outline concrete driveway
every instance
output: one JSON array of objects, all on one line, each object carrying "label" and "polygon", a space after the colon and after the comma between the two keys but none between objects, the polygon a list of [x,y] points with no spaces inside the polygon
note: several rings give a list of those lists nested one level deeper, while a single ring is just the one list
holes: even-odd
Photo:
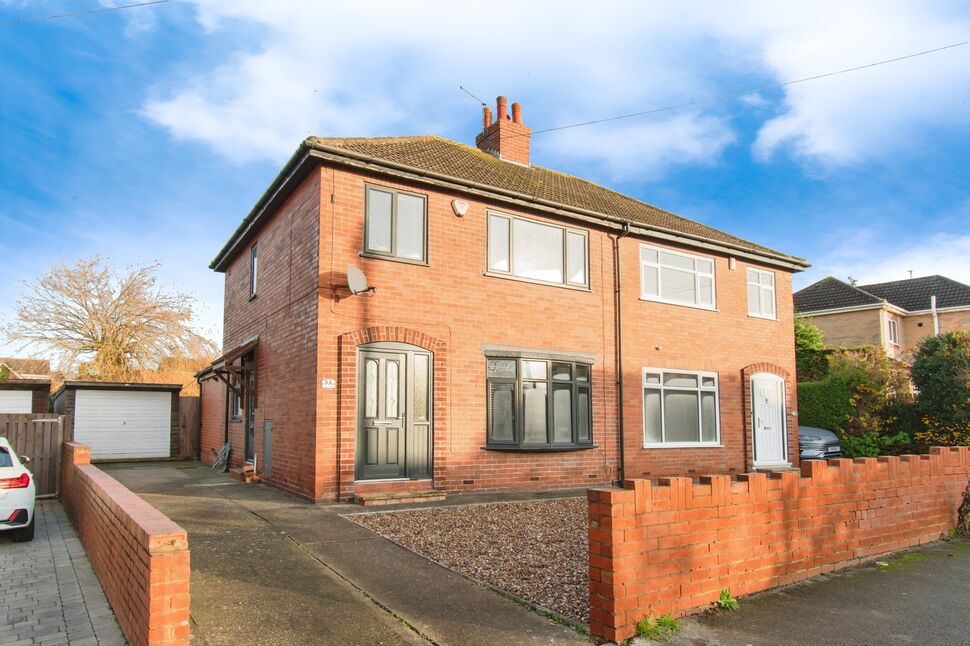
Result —
[{"label": "concrete driveway", "polygon": [[265,486],[241,485],[197,462],[98,465],[182,526],[188,533],[192,562],[192,640],[204,644],[451,644],[491,646],[495,644],[587,644],[584,637],[383,538],[339,515],[359,508],[343,505],[312,505]]},{"label": "concrete driveway", "polygon": [[866,565],[819,577],[786,588],[757,594],[741,600],[742,607],[739,611],[702,614],[683,620],[681,634],[665,643],[675,646],[744,646],[748,645],[835,646],[843,645],[864,646],[917,645],[970,646],[970,540],[955,540],[936,543],[911,550]]}]

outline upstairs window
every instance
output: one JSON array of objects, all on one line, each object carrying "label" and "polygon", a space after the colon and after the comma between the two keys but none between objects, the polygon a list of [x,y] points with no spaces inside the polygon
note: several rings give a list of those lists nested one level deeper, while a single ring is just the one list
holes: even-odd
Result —
[{"label": "upstairs window", "polygon": [[890,318],[888,321],[888,337],[891,344],[898,346],[899,344],[898,322],[896,319]]},{"label": "upstairs window", "polygon": [[587,364],[562,361],[510,358],[488,358],[487,363],[488,405],[488,427],[487,444],[494,448],[515,448],[535,450],[592,446],[591,367]]},{"label": "upstairs window", "polygon": [[715,292],[714,261],[710,258],[672,251],[641,244],[640,250],[641,272],[641,295],[642,299],[709,309],[715,309]]},{"label": "upstairs window", "polygon": [[588,287],[587,253],[587,235],[585,231],[558,226],[496,213],[489,213],[487,237],[488,274],[506,275],[533,281],[579,287]]},{"label": "upstairs window", "polygon": [[365,198],[365,223],[364,250],[366,254],[389,257],[421,263],[426,262],[427,213],[427,201],[425,196],[382,187],[367,186]]},{"label": "upstairs window", "polygon": [[254,244],[251,249],[250,278],[250,298],[255,297],[257,292],[258,264],[258,244]]},{"label": "upstairs window", "polygon": [[748,312],[749,316],[772,319],[776,319],[775,296],[775,284],[773,272],[749,268],[747,274]]}]

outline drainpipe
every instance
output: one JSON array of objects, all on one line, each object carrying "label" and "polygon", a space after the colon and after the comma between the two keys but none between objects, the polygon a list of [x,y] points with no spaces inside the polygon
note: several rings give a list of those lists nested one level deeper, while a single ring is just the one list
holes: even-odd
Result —
[{"label": "drainpipe", "polygon": [[934,334],[936,336],[938,336],[940,332],[939,321],[937,307],[937,296],[932,294],[931,299],[931,309],[933,318]]},{"label": "drainpipe", "polygon": [[630,233],[630,223],[624,223],[622,233],[613,238],[614,283],[615,327],[615,362],[617,373],[616,383],[617,389],[617,424],[619,451],[619,464],[618,475],[620,486],[625,479],[625,455],[623,401],[622,337],[621,310],[621,293],[620,286],[621,282],[619,241]]}]

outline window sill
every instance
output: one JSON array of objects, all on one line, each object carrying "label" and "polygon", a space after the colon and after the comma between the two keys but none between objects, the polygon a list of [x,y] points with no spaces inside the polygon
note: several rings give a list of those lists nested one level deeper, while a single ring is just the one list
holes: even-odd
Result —
[{"label": "window sill", "polygon": [[584,292],[592,292],[591,288],[587,286],[574,285],[562,283],[551,282],[521,277],[510,274],[488,271],[484,271],[483,275],[489,277],[552,287]]},{"label": "window sill", "polygon": [[252,301],[256,299],[257,295],[258,294],[251,294],[248,300],[251,302]]},{"label": "window sill", "polygon": [[678,442],[674,443],[646,443],[642,445],[642,448],[647,449],[658,449],[677,448],[681,449],[686,448],[724,448],[722,444],[714,442]]},{"label": "window sill", "polygon": [[778,320],[777,316],[770,316],[755,314],[749,312],[747,317],[760,319],[765,320],[776,321]]},{"label": "window sill", "polygon": [[510,445],[506,446],[500,445],[487,445],[480,448],[483,450],[489,451],[512,452],[526,452],[530,453],[541,452],[554,452],[579,451],[599,448],[598,445],[593,444],[589,445],[553,446],[532,446]]},{"label": "window sill", "polygon": [[382,260],[427,267],[431,264],[427,261],[410,259],[393,256],[361,251],[358,254],[359,257],[365,258]]},{"label": "window sill", "polygon": [[229,420],[230,423],[238,423],[243,421],[243,419],[240,415],[239,417],[230,417]]},{"label": "window sill", "polygon": [[641,294],[640,299],[642,301],[662,304],[713,312],[717,312],[719,311],[716,306],[695,305],[650,297],[646,297]]}]

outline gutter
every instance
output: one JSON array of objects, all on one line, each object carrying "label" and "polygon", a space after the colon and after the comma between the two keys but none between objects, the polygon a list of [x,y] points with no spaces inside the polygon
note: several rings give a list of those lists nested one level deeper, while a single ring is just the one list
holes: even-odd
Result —
[{"label": "gutter", "polygon": [[812,266],[803,259],[776,253],[758,251],[727,242],[716,242],[701,237],[674,231],[661,227],[647,225],[577,207],[569,207],[533,196],[443,174],[433,172],[327,145],[308,139],[302,143],[248,215],[210,265],[211,270],[222,271],[237,247],[247,241],[247,237],[271,202],[279,198],[293,178],[301,171],[309,158],[328,161],[341,165],[367,169],[383,174],[419,181],[492,199],[497,198],[505,202],[529,207],[549,213],[639,235],[662,239],[754,260],[794,271],[801,271]]}]

